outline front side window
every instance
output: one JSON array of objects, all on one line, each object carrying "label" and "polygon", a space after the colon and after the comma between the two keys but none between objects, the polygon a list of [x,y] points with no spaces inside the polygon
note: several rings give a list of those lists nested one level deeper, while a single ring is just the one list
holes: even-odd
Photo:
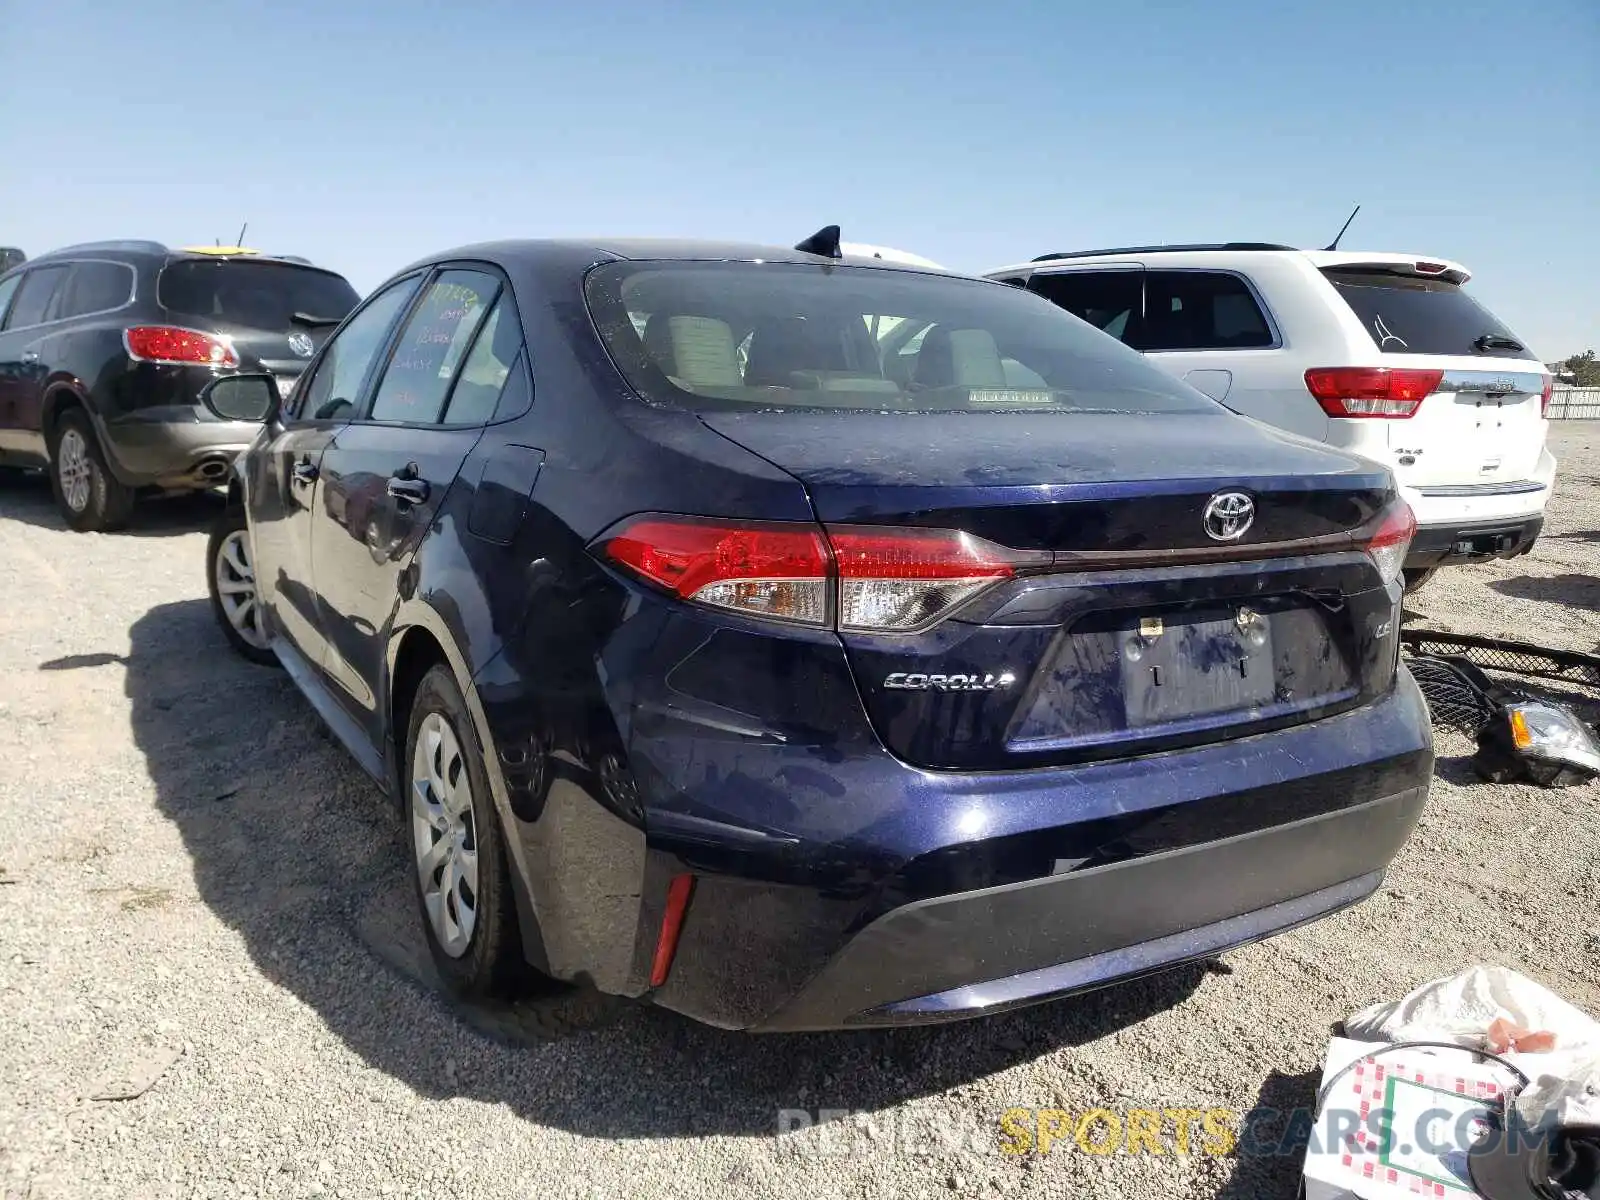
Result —
[{"label": "front side window", "polygon": [[1149,270],[1145,278],[1145,308],[1142,335],[1134,344],[1146,351],[1266,348],[1275,342],[1265,315],[1248,285],[1238,276],[1227,272],[1195,270],[1171,271]]},{"label": "front side window", "polygon": [[389,333],[399,315],[409,303],[420,282],[420,276],[413,276],[396,283],[376,295],[338,331],[324,349],[315,367],[312,379],[301,391],[300,416],[318,420],[350,419],[360,398],[363,384],[378,355],[387,343]]},{"label": "front side window", "polygon": [[[587,302],[605,344],[632,387],[648,401],[704,409],[850,409],[880,411],[1004,411],[1223,412],[1147,363],[1141,356],[1035,296],[991,282],[876,268],[775,263],[630,261],[604,264],[588,273]],[[903,364],[886,364],[886,347],[870,330],[906,327],[920,338],[903,379]]]},{"label": "front side window", "polygon": [[26,273],[14,299],[11,312],[5,327],[10,329],[36,325],[44,321],[46,312],[68,269],[63,266],[35,268]]},{"label": "front side window", "polygon": [[471,270],[447,270],[440,274],[423,295],[399,337],[391,359],[375,396],[370,415],[373,420],[421,423],[439,423],[458,367],[471,349],[478,330],[493,307],[501,286],[497,276]]},{"label": "front side window", "polygon": [[0,282],[0,328],[4,328],[4,320],[7,309],[22,280],[23,275],[17,275]]}]

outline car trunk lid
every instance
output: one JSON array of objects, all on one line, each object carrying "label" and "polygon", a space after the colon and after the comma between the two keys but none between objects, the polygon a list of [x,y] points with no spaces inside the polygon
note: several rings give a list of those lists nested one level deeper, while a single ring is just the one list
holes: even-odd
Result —
[{"label": "car trunk lid", "polygon": [[[1389,474],[1369,462],[1230,415],[717,412],[701,414],[707,425],[800,478],[835,546],[879,527],[956,530],[982,541],[975,553],[1001,562],[1009,549],[1014,570],[940,611],[940,603],[898,631],[852,627],[841,617],[841,633],[869,715],[888,748],[919,766],[969,769],[1024,766],[1162,748],[1335,711],[1383,691],[1393,675],[1393,598],[1361,545],[1393,497]],[[1222,497],[1238,498],[1231,518],[1214,503]]]}]

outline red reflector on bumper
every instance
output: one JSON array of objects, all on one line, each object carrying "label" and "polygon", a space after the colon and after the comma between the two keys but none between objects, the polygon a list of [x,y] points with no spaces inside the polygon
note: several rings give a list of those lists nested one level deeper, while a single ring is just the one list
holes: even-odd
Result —
[{"label": "red reflector on bumper", "polygon": [[674,877],[668,887],[666,908],[663,917],[650,975],[650,987],[661,987],[667,980],[675,954],[687,906],[693,892],[694,878],[692,874],[685,873]]}]

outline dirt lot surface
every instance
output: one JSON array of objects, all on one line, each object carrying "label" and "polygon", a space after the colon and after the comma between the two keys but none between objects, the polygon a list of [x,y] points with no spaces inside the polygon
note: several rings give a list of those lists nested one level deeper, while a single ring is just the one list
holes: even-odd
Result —
[{"label": "dirt lot surface", "polygon": [[[1437,782],[1423,824],[1378,896],[1349,913],[1227,956],[1231,973],[1194,969],[980,1023],[891,1033],[759,1038],[707,1030],[666,1013],[630,1006],[609,1028],[549,1044],[504,1044],[466,1022],[406,969],[418,943],[398,824],[280,673],[234,660],[211,621],[203,587],[204,526],[216,508],[210,500],[158,505],[121,536],[75,535],[62,528],[41,485],[10,482],[0,486],[0,1188],[4,1197],[287,1196],[883,1196],[1292,1197],[1300,1165],[1291,1157],[1181,1153],[1096,1156],[1062,1145],[1046,1156],[997,1154],[998,1117],[1008,1106],[1286,1109],[1309,1104],[1330,1025],[1359,1007],[1481,960],[1507,963],[1600,1014],[1600,786],[1552,792],[1474,783],[1462,743],[1442,740]],[[1592,651],[1600,644],[1600,425],[1557,425],[1562,470],[1545,535],[1531,558],[1452,571],[1416,599],[1417,618],[1456,630],[1511,635]],[[779,1136],[780,1109],[865,1113]],[[93,1100],[98,1093],[139,1091],[141,1073],[157,1078],[137,1099]]]}]

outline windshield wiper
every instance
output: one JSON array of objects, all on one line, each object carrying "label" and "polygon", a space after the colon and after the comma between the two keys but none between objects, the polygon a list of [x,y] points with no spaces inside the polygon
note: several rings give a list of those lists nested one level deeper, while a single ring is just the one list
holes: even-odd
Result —
[{"label": "windshield wiper", "polygon": [[311,327],[327,327],[337,325],[342,321],[344,317],[332,317],[320,316],[296,310],[290,317],[291,322],[300,325]]},{"label": "windshield wiper", "polygon": [[1474,340],[1473,345],[1480,353],[1492,350],[1506,350],[1518,352],[1524,351],[1526,347],[1518,341],[1512,338],[1486,334]]}]

